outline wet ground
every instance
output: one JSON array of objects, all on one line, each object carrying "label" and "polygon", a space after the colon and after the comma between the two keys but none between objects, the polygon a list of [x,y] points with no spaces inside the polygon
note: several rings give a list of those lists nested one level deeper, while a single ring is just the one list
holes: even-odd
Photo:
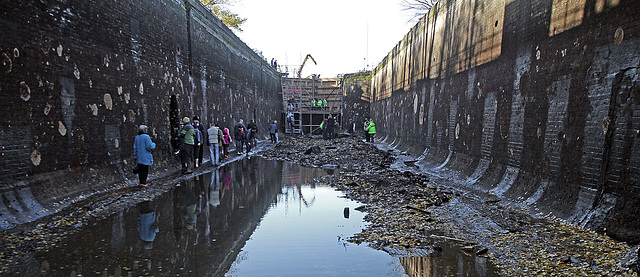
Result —
[{"label": "wet ground", "polygon": [[496,196],[452,183],[450,179],[431,174],[421,173],[414,164],[403,162],[417,158],[404,156],[402,161],[395,160],[404,154],[381,145],[368,144],[361,141],[343,138],[330,141],[314,139],[296,139],[285,141],[262,154],[267,157],[300,162],[307,165],[342,168],[346,173],[324,177],[322,181],[344,191],[348,197],[365,204],[362,210],[368,212],[366,219],[372,223],[362,232],[350,239],[355,242],[366,242],[379,249],[384,249],[389,252],[435,252],[442,247],[438,244],[445,241],[453,243],[461,250],[473,256],[486,257],[497,266],[501,275],[508,276],[637,276],[638,265],[637,246],[633,247],[592,231],[575,226],[551,216],[533,216],[527,211],[519,210],[501,202]]},{"label": "wet ground", "polygon": [[[113,276],[165,275],[176,276],[250,276],[268,264],[271,272],[283,276],[306,269],[336,268],[322,276],[355,276],[359,265],[377,257],[377,273],[362,276],[492,276],[497,273],[504,276],[636,276],[637,259],[630,246],[551,217],[534,217],[500,203],[495,197],[457,187],[435,176],[421,173],[397,160],[400,154],[347,138],[331,141],[292,138],[266,148],[260,155],[268,159],[239,157],[217,171],[210,167],[201,167],[192,175],[173,175],[153,181],[150,188],[129,187],[92,196],[59,213],[0,234],[0,273],[4,276],[63,276],[90,275]],[[328,220],[321,234],[331,237],[325,240],[311,234],[319,228],[305,229],[313,216]],[[325,254],[301,262],[291,259],[317,254]],[[284,240],[273,239],[284,230],[291,231]],[[330,187],[340,189],[349,200],[341,198]],[[344,207],[348,207],[349,218],[346,222]],[[323,250],[312,250],[318,244],[323,244]],[[310,243],[302,246],[299,241]]]},{"label": "wet ground", "polygon": [[381,251],[353,239],[367,224],[361,203],[345,198],[343,192],[317,181],[342,174],[339,170],[303,167],[296,163],[245,156],[218,168],[201,167],[196,174],[164,180],[165,184],[160,185],[158,180],[148,189],[134,187],[94,196],[64,212],[2,233],[1,274],[5,276],[273,276],[422,276],[427,273],[433,276],[496,276],[495,269],[486,258],[467,254],[452,243],[439,242],[437,251],[404,252],[395,250]]}]

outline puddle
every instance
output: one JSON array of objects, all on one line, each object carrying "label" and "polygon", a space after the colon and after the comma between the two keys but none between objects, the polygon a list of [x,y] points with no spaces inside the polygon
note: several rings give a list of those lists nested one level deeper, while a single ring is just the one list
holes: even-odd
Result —
[{"label": "puddle", "polygon": [[341,197],[341,193],[327,186],[313,183],[313,178],[334,173],[334,169],[306,168],[293,164],[254,158],[236,162],[176,185],[175,189],[150,202],[145,202],[90,226],[60,243],[50,251],[32,253],[22,256],[19,268],[12,273],[22,276],[305,276],[497,276],[493,267],[483,258],[465,254],[457,247],[442,243],[442,252],[426,253],[425,257],[402,257],[345,241],[364,227],[363,214],[355,210],[360,204]]}]

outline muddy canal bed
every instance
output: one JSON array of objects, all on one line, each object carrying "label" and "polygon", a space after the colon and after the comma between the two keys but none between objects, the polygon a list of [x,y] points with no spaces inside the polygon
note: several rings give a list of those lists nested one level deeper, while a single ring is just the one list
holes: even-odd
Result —
[{"label": "muddy canal bed", "polygon": [[318,180],[341,175],[339,170],[303,167],[297,163],[269,160],[258,157],[243,156],[219,168],[202,167],[193,175],[175,176],[162,180],[154,180],[149,188],[128,187],[92,197],[50,217],[2,233],[2,243],[0,275],[6,276],[416,276],[426,274],[437,276],[450,276],[462,273],[466,276],[496,276],[495,269],[486,258],[467,255],[452,244],[442,242],[440,251],[404,252],[400,251],[384,251],[365,242],[351,239],[369,225],[362,203],[346,198],[343,193]]},{"label": "muddy canal bed", "polygon": [[638,248],[614,240],[605,235],[572,225],[567,222],[549,215],[532,215],[528,212],[511,207],[493,195],[455,184],[445,178],[418,172],[413,164],[398,165],[393,159],[401,154],[390,150],[382,151],[375,145],[345,138],[328,141],[305,138],[287,140],[262,154],[266,157],[292,161],[312,166],[338,168],[344,173],[321,178],[322,182],[343,190],[349,198],[364,203],[362,210],[369,213],[365,218],[371,224],[349,240],[358,243],[369,243],[372,247],[392,253],[440,253],[445,242],[455,245],[454,251],[461,251],[472,257],[485,257],[498,267],[499,274],[505,276],[637,276],[638,265],[636,252]]}]

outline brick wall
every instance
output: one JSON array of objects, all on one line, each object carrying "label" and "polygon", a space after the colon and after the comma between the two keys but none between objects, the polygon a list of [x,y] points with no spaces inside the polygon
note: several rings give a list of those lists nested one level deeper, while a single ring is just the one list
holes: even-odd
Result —
[{"label": "brick wall", "polygon": [[[152,174],[156,176],[177,167],[178,161],[172,150],[171,140],[178,126],[179,117],[198,115],[205,124],[218,123],[224,127],[231,127],[240,118],[255,118],[259,126],[267,126],[269,121],[279,117],[279,75],[196,0],[124,0],[11,1],[1,0],[0,5],[0,23],[3,27],[3,34],[0,38],[0,123],[0,189],[6,199],[17,199],[0,205],[1,218],[9,218],[0,227],[7,227],[15,223],[11,215],[29,209],[30,203],[49,204],[82,192],[102,190],[110,186],[137,180],[130,172],[133,166],[132,147],[138,124],[148,124],[152,139],[156,144]],[[26,198],[14,195],[33,195]]]},{"label": "brick wall", "polygon": [[455,170],[458,183],[489,191],[518,206],[530,206],[534,212],[551,213],[626,241],[640,242],[639,200],[640,188],[640,76],[640,17],[634,11],[640,10],[639,1],[564,1],[556,0],[534,1],[490,1],[468,0],[464,1],[441,1],[409,32],[377,67],[373,75],[371,113],[376,121],[381,140],[425,158],[421,163],[430,171]]}]

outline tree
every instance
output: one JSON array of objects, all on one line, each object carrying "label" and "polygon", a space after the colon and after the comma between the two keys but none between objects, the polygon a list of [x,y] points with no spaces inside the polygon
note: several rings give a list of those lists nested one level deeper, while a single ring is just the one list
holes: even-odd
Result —
[{"label": "tree", "polygon": [[203,5],[211,10],[213,14],[219,18],[225,25],[242,33],[241,25],[248,19],[241,17],[237,14],[230,11],[228,7],[233,0],[199,0]]},{"label": "tree", "polygon": [[412,19],[419,18],[423,17],[438,1],[439,0],[403,0],[402,5],[404,10],[414,12]]}]

